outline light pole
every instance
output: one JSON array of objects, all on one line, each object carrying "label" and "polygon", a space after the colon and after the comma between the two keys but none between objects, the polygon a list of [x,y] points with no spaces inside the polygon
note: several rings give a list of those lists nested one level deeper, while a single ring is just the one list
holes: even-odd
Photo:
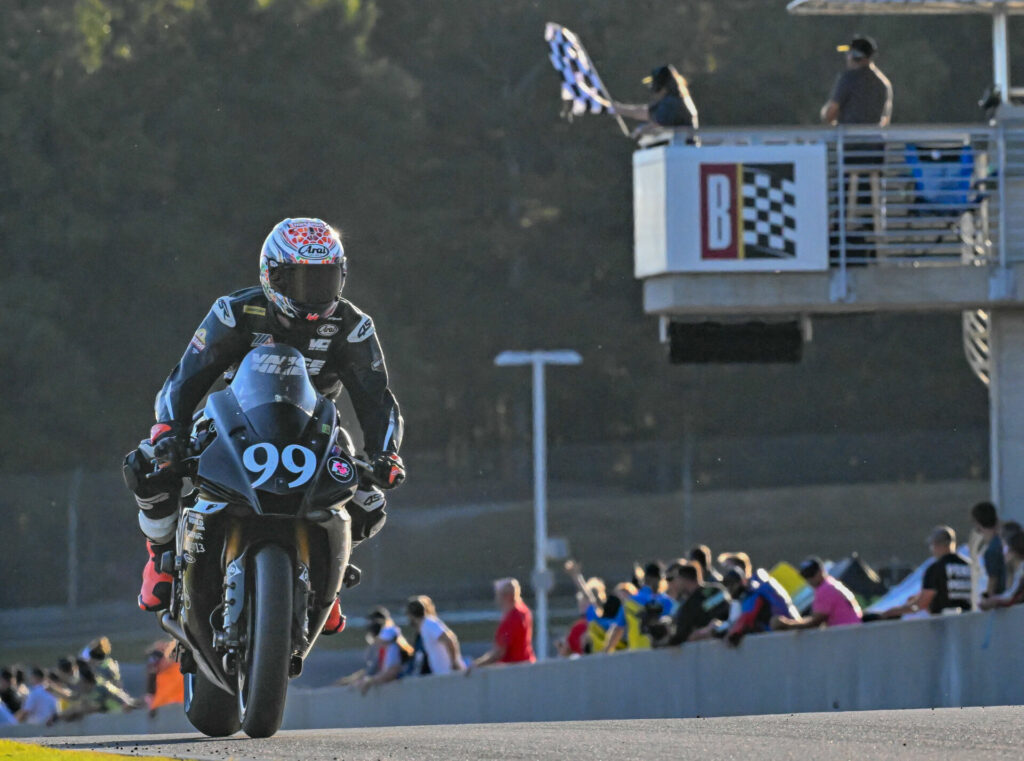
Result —
[{"label": "light pole", "polygon": [[544,369],[546,364],[569,365],[579,365],[582,361],[580,354],[572,350],[539,351],[504,351],[494,359],[497,366],[532,365],[534,477],[535,559],[532,582],[536,595],[537,638],[535,646],[538,659],[543,661],[547,657],[548,639],[548,593],[553,585],[553,579],[547,567],[548,545],[546,514],[547,487],[546,460],[546,402]]}]

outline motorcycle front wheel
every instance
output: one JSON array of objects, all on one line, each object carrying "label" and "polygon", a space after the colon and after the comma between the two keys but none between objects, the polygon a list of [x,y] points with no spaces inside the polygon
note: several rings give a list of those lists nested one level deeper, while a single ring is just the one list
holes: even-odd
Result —
[{"label": "motorcycle front wheel", "polygon": [[294,579],[293,564],[287,551],[277,545],[269,544],[260,548],[252,559],[251,572],[247,586],[248,597],[246,607],[247,634],[243,657],[238,664],[237,709],[244,732],[252,738],[270,737],[279,729],[283,719],[292,646],[291,641]]}]

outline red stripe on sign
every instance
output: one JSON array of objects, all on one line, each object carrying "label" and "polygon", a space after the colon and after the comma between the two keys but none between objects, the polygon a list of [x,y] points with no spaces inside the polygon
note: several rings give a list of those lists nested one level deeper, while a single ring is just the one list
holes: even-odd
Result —
[{"label": "red stripe on sign", "polygon": [[739,165],[732,163],[726,164],[700,164],[701,243],[701,260],[736,259],[741,256],[736,233],[739,221]]}]

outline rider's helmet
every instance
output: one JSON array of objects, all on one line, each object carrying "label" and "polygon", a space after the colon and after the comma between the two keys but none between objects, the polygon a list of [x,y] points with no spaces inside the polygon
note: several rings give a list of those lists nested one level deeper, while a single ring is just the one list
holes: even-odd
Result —
[{"label": "rider's helmet", "polygon": [[337,307],[347,274],[347,262],[338,232],[320,219],[312,218],[287,218],[278,223],[264,241],[260,257],[260,283],[267,298],[281,314],[291,318],[313,321],[329,317]]}]

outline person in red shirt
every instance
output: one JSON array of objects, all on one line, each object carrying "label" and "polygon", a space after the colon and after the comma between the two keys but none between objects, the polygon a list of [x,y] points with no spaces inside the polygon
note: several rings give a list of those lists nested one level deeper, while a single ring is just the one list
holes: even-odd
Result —
[{"label": "person in red shirt", "polygon": [[500,663],[536,662],[536,658],[532,646],[532,613],[522,600],[519,582],[512,577],[495,581],[495,601],[503,615],[496,632],[493,648],[473,662],[474,667]]}]

